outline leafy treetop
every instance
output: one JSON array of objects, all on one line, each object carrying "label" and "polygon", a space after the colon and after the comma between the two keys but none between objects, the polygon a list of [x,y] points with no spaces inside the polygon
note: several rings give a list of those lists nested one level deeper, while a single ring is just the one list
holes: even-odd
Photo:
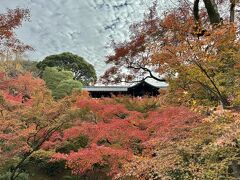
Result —
[{"label": "leafy treetop", "polygon": [[45,80],[47,86],[52,92],[53,97],[57,99],[59,99],[71,94],[75,90],[81,90],[82,86],[82,83],[76,80],[73,80],[73,74],[71,71],[61,70],[60,68],[60,70],[55,67],[47,67],[43,72],[42,78]]},{"label": "leafy treetop", "polygon": [[74,79],[77,80],[81,81],[84,85],[89,85],[90,83],[94,83],[96,80],[97,79],[95,70],[93,66],[87,62],[81,57],[73,54],[69,52],[65,52],[60,54],[47,56],[45,59],[37,64],[37,67],[43,71],[46,67],[58,67],[67,70],[72,71],[74,74]]},{"label": "leafy treetop", "polygon": [[2,14],[0,14],[0,54],[2,59],[8,60],[9,57],[11,53],[20,53],[20,54],[26,51],[27,50],[33,50],[33,48],[28,45],[23,44],[15,35],[14,30],[22,25],[23,21],[25,20],[29,20],[30,14],[28,9],[23,9],[17,8],[15,9],[9,9],[6,13]]}]

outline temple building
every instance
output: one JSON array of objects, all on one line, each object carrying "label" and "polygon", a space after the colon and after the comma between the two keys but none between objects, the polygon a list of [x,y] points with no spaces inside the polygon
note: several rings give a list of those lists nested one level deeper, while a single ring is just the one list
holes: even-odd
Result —
[{"label": "temple building", "polygon": [[106,97],[110,97],[113,95],[117,96],[118,95],[126,95],[135,97],[150,96],[155,96],[159,95],[159,90],[167,87],[166,85],[158,86],[153,85],[145,81],[142,81],[138,83],[133,85],[127,86],[87,86],[83,87],[83,90],[88,91],[91,97],[96,98]]}]

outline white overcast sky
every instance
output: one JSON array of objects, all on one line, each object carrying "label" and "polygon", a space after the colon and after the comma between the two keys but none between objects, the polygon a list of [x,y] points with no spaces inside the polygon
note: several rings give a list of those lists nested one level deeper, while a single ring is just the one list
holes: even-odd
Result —
[{"label": "white overcast sky", "polygon": [[[23,42],[32,46],[36,51],[29,54],[28,53],[29,59],[40,60],[49,55],[68,51],[79,55],[85,58],[89,62],[94,65],[98,75],[102,74],[106,68],[106,64],[104,62],[105,56],[111,52],[111,49],[107,47],[113,39],[119,42],[127,39],[129,34],[128,28],[131,23],[141,20],[146,9],[152,4],[153,0],[0,0],[0,13],[2,13],[8,8],[12,9],[17,7],[24,8],[29,8],[31,12],[31,22],[25,22],[22,27],[17,30],[17,35]],[[166,4],[167,0],[160,0],[159,5],[161,10]]]}]

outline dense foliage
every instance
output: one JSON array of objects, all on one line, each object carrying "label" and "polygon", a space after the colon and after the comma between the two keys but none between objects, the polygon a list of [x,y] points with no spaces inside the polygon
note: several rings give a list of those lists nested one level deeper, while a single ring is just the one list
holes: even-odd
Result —
[{"label": "dense foliage", "polygon": [[[154,148],[158,141],[164,141],[174,138],[185,138],[188,131],[199,123],[201,118],[195,113],[191,112],[188,108],[182,107],[160,108],[152,98],[148,99],[131,100],[125,97],[121,98],[105,99],[92,99],[83,93],[80,95],[75,94],[71,97],[67,97],[58,102],[54,102],[41,80],[32,77],[33,80],[21,81],[24,85],[27,83],[31,99],[23,103],[19,100],[18,95],[14,96],[8,93],[8,87],[14,79],[9,79],[4,90],[1,107],[2,114],[1,119],[1,154],[2,172],[12,169],[12,177],[17,177],[17,174],[23,171],[32,175],[30,170],[23,167],[30,166],[29,163],[33,163],[43,156],[42,160],[46,165],[48,169],[51,164],[58,164],[62,170],[63,175],[69,174],[64,169],[60,162],[64,163],[66,168],[72,171],[72,175],[82,175],[98,171],[109,176],[115,176],[121,171],[124,164],[130,162],[133,157],[138,156],[144,156],[149,153]],[[138,109],[137,103],[141,103],[145,109]],[[51,174],[46,173],[45,176],[51,176]],[[20,82],[18,82],[19,87],[21,87]],[[134,106],[134,110],[130,105]],[[15,111],[11,111],[13,107]]]},{"label": "dense foliage", "polygon": [[187,93],[187,99],[182,98],[181,103],[188,101],[192,106],[192,103],[205,104],[216,104],[221,103],[223,107],[235,104],[234,99],[239,99],[239,75],[240,71],[239,67],[239,32],[235,24],[229,23],[226,19],[222,24],[214,25],[208,23],[205,10],[201,8],[197,23],[192,16],[192,10],[191,3],[187,1],[180,1],[179,6],[171,10],[164,13],[161,18],[158,17],[156,4],[151,8],[149,14],[146,14],[145,19],[139,23],[133,24],[131,29],[132,35],[130,40],[119,44],[114,44],[114,54],[109,56],[106,62],[113,65],[102,77],[103,82],[107,83],[112,82],[132,81],[141,77],[144,79],[148,78],[152,78],[158,81],[168,80],[170,92],[174,94],[172,97],[184,97]]},{"label": "dense foliage", "polygon": [[14,32],[15,29],[20,27],[25,20],[29,20],[30,14],[28,9],[23,9],[17,8],[15,9],[9,9],[6,13],[0,14],[0,56],[1,60],[7,60],[11,59],[14,54],[21,54],[25,52],[27,50],[34,50],[28,45],[26,45],[21,42],[16,36]]},{"label": "dense foliage", "polygon": [[[42,80],[34,78],[26,74],[18,80],[2,76],[1,82],[6,86],[2,86],[1,115],[1,173],[10,176],[14,173],[14,179],[19,175],[32,177],[39,176],[43,178],[77,176],[113,178],[128,177],[140,179],[162,178],[167,179],[215,179],[219,177],[227,179],[234,178],[238,172],[238,158],[239,154],[238,145],[239,134],[238,130],[239,122],[239,113],[230,111],[215,111],[212,115],[207,117],[198,113],[212,113],[209,110],[198,108],[194,112],[185,107],[178,107],[160,106],[158,98],[133,99],[126,97],[95,99],[90,98],[85,92],[68,97],[56,102],[51,97]],[[10,94],[8,88],[17,81],[17,89],[21,92],[21,87],[27,87],[32,98],[22,103],[20,94],[15,96]],[[12,173],[7,172],[12,169]]]},{"label": "dense foliage", "polygon": [[38,63],[37,66],[39,69],[43,71],[47,67],[52,67],[63,68],[61,69],[72,71],[74,74],[74,79],[77,80],[81,81],[84,85],[89,85],[89,83],[95,83],[96,79],[97,79],[95,70],[93,66],[87,62],[81,57],[68,52],[67,52],[59,54],[47,56],[44,60]]},{"label": "dense foliage", "polygon": [[73,80],[73,73],[70,71],[69,71],[58,69],[54,67],[53,68],[47,67],[43,72],[42,79],[46,82],[46,86],[52,91],[52,94],[54,98],[59,99],[64,97],[67,95],[71,95],[74,90],[81,90],[82,84],[82,83],[76,80]]},{"label": "dense foliage", "polygon": [[[93,67],[80,58],[70,53],[65,53],[48,57],[38,65],[41,69],[42,80],[38,77],[35,62],[12,60],[4,57],[0,64],[0,179],[22,180],[30,179],[162,179],[190,180],[195,179],[240,179],[240,117],[239,108],[240,98],[239,83],[240,79],[239,34],[237,24],[233,23],[234,16],[233,12],[237,1],[230,1],[230,24],[225,20],[219,25],[217,4],[211,0],[203,0],[207,11],[198,8],[199,0],[194,1],[194,19],[191,13],[191,4],[184,0],[179,6],[165,13],[162,18],[158,18],[155,3],[143,21],[132,26],[133,35],[130,42],[126,42],[115,47],[115,55],[109,56],[107,61],[115,65],[103,77],[105,82],[133,81],[136,76],[151,77],[158,81],[167,80],[169,84],[168,90],[161,90],[160,97],[146,97],[136,98],[124,96],[94,99],[89,96],[87,92],[81,90],[82,84],[88,84],[95,81],[96,77]],[[28,17],[28,10],[15,9],[0,15],[0,49],[9,48],[13,53],[20,44],[20,53],[31,48],[17,41],[12,42],[12,46],[8,47],[10,40],[15,38],[14,29],[21,25],[23,19]],[[211,23],[201,23],[207,13]],[[219,102],[228,110],[217,106]],[[164,74],[165,78],[161,78],[156,73]],[[122,66],[127,68],[124,74]],[[213,7],[214,12],[208,12]]]}]

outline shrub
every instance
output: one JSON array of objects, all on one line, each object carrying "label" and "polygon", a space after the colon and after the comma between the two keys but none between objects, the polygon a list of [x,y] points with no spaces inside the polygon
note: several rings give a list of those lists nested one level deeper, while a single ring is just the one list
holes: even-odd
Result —
[{"label": "shrub", "polygon": [[70,153],[70,151],[75,151],[75,152],[82,148],[84,148],[88,145],[88,141],[89,141],[87,137],[88,136],[80,135],[79,137],[72,139],[69,140],[64,142],[64,144],[56,149],[56,152],[65,153]]},{"label": "shrub", "polygon": [[53,176],[57,175],[61,173],[65,170],[65,163],[64,161],[60,161],[56,162],[55,161],[51,161],[51,157],[54,152],[52,151],[48,151],[41,150],[34,152],[30,158],[29,164],[28,165],[28,169],[33,171],[34,172],[39,172],[48,176]]},{"label": "shrub", "polygon": [[[23,172],[21,173],[20,173],[16,179],[17,180],[28,180],[29,178],[29,174]],[[0,175],[0,180],[10,180],[11,176],[12,173],[10,172],[8,172],[2,175]]]}]

